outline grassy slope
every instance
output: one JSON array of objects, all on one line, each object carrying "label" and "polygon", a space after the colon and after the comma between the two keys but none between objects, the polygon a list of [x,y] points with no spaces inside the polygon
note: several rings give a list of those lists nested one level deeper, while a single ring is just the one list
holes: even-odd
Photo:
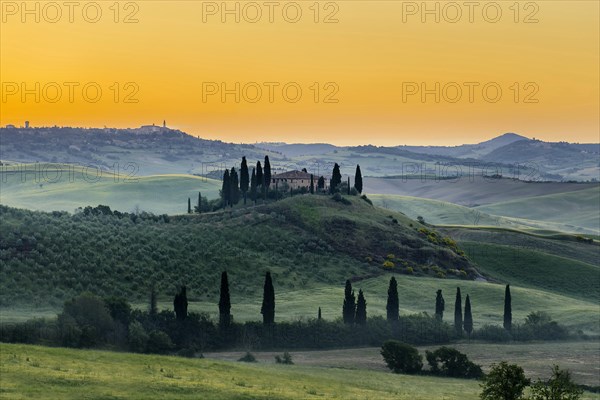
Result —
[{"label": "grassy slope", "polygon": [[529,219],[553,222],[585,227],[591,229],[600,230],[600,214],[598,211],[600,207],[600,187],[596,187],[587,189],[571,192],[532,197],[521,198],[477,207],[478,210],[490,214]]},{"label": "grassy slope", "polygon": [[[96,169],[85,170],[78,167],[72,170],[60,168],[44,170],[46,175],[37,173],[37,182],[32,170],[27,168],[24,183],[19,174],[0,173],[1,181],[0,203],[8,206],[45,211],[62,210],[72,212],[78,207],[93,206],[103,204],[124,212],[132,212],[137,205],[140,211],[152,212],[156,214],[179,214],[187,212],[187,197],[191,198],[193,204],[197,201],[198,191],[210,199],[217,197],[222,182],[190,175],[164,175],[140,177],[133,175],[131,177],[104,172],[96,179]],[[44,175],[47,179],[39,178]],[[121,172],[127,174],[127,170]]]}]

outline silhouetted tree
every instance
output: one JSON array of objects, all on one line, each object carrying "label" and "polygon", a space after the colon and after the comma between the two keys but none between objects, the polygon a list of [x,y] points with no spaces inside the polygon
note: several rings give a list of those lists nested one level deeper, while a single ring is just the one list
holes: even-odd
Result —
[{"label": "silhouetted tree", "polygon": [[230,184],[230,179],[229,170],[226,169],[223,176],[222,187],[221,192],[221,196],[223,203],[224,207],[230,204],[231,195]]},{"label": "silhouetted tree", "polygon": [[454,327],[456,332],[458,336],[462,335],[462,327],[463,323],[462,310],[462,301],[460,289],[458,286],[457,288],[455,304]]},{"label": "silhouetted tree", "polygon": [[367,304],[362,290],[359,290],[358,298],[357,301],[356,306],[356,310],[354,322],[357,324],[361,325],[365,325],[366,323],[367,317],[367,313],[366,308]]},{"label": "silhouetted tree", "polygon": [[436,298],[435,311],[435,315],[437,320],[442,321],[443,319],[443,315],[445,308],[445,302],[442,294],[442,290],[438,290],[437,293]]},{"label": "silhouetted tree", "polygon": [[464,329],[467,333],[470,339],[473,329],[473,322],[471,308],[471,304],[469,295],[467,294],[465,302],[464,319]]},{"label": "silhouetted tree", "polygon": [[322,316],[321,307],[319,307],[318,310],[318,320],[322,320]]},{"label": "silhouetted tree", "polygon": [[255,170],[255,168],[253,168],[251,176],[250,191],[250,195],[252,200],[256,203],[257,195],[257,180]]},{"label": "silhouetted tree", "polygon": [[157,295],[155,285],[152,285],[150,293],[149,308],[149,313],[151,316],[155,316],[158,312],[157,303]]},{"label": "silhouetted tree", "polygon": [[524,389],[530,384],[530,380],[525,377],[524,371],[520,366],[503,361],[499,364],[492,364],[491,369],[485,378],[482,387],[483,391],[480,395],[480,400],[517,400],[522,399]]},{"label": "silhouetted tree", "polygon": [[262,187],[264,184],[264,179],[262,166],[260,161],[258,161],[257,164],[256,169],[256,173],[257,187],[263,188]]},{"label": "silhouetted tree", "polygon": [[504,320],[503,324],[504,328],[508,331],[512,331],[512,302],[510,290],[510,285],[506,285],[505,291],[504,306]]},{"label": "silhouetted tree", "polygon": [[353,324],[355,315],[356,305],[354,291],[352,290],[352,286],[349,280],[347,280],[345,286],[345,296],[343,304],[343,319],[344,323],[349,324]]},{"label": "silhouetted tree", "polygon": [[202,201],[201,192],[198,192],[198,202],[196,207],[196,211],[197,213],[201,213]]},{"label": "silhouetted tree", "polygon": [[312,173],[311,175],[309,191],[312,194],[314,194],[314,188],[315,190],[314,183],[314,177]]},{"label": "silhouetted tree", "polygon": [[261,313],[263,316],[263,322],[265,325],[274,324],[275,306],[275,296],[274,289],[270,272],[266,272],[263,295],[263,301],[261,309]]},{"label": "silhouetted tree", "polygon": [[188,196],[188,214],[191,214],[192,212],[191,204],[191,200]]},{"label": "silhouetted tree", "polygon": [[265,193],[268,192],[269,186],[270,188],[271,178],[271,168],[269,158],[268,156],[265,156],[264,162],[264,166],[263,175],[264,179]]},{"label": "silhouetted tree", "polygon": [[186,286],[182,286],[179,293],[176,294],[174,300],[174,309],[176,316],[177,320],[182,321],[187,317],[187,310],[188,306],[187,295],[187,291]]},{"label": "silhouetted tree", "polygon": [[317,188],[320,190],[324,190],[325,186],[325,180],[323,176],[322,176],[318,179]]},{"label": "silhouetted tree", "polygon": [[350,177],[348,175],[347,182],[347,195],[350,195],[351,191],[350,181]]},{"label": "silhouetted tree", "polygon": [[238,203],[239,201],[239,193],[240,195],[239,186],[239,180],[237,172],[234,167],[232,167],[230,173],[230,189],[231,193],[230,196],[230,205],[233,206],[233,205]]},{"label": "silhouetted tree", "polygon": [[342,178],[339,165],[336,162],[333,168],[332,177],[330,183],[330,193],[334,193],[339,185],[341,184],[341,180]]},{"label": "silhouetted tree", "polygon": [[387,320],[391,322],[398,321],[399,315],[399,302],[397,286],[397,282],[395,278],[396,277],[392,277],[389,283],[387,303],[386,307],[387,313]]},{"label": "silhouetted tree", "polygon": [[246,157],[243,157],[242,160],[240,170],[240,189],[243,194],[244,204],[246,204],[247,194],[249,187],[249,175]]},{"label": "silhouetted tree", "polygon": [[363,187],[362,177],[361,170],[359,165],[358,164],[356,168],[355,177],[354,186],[359,193],[362,193]]},{"label": "silhouetted tree", "polygon": [[230,314],[231,306],[228,278],[227,272],[223,271],[221,275],[220,297],[218,307],[219,305],[219,322],[220,326],[224,328],[229,326],[231,321],[231,312]]}]

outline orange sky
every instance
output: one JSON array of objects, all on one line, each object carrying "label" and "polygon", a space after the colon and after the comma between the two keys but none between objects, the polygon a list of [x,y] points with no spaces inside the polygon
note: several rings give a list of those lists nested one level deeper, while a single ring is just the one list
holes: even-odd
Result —
[{"label": "orange sky", "polygon": [[[21,1],[1,1],[0,56],[0,125],[22,125],[26,119],[34,126],[53,125],[130,127],[166,121],[168,125],[204,137],[236,142],[274,141],[349,144],[455,144],[477,142],[508,131],[551,141],[599,142],[599,35],[599,1],[555,1],[521,2],[514,8],[514,1],[478,2],[469,21],[470,9],[458,1],[459,9],[446,2],[427,2],[429,8],[439,7],[439,23],[433,14],[422,14],[421,2],[383,1],[319,1],[273,2],[273,23],[266,2],[228,1],[226,6],[233,10],[238,3],[240,23],[234,14],[222,14],[222,1],[148,1],[120,2],[118,16],[113,1],[77,2],[70,21],[69,8],[62,2],[27,2],[31,15],[24,12]],[[219,93],[206,92],[222,84],[232,90],[239,81],[239,103],[235,103],[235,94],[228,94],[223,102]],[[98,87],[103,91],[97,102],[85,101],[83,86],[92,100]],[[297,102],[290,102],[299,86],[303,93]],[[433,92],[421,99],[421,84]],[[130,13],[137,22],[123,22]],[[493,102],[498,87],[502,97]],[[287,84],[287,102],[281,89]],[[503,14],[493,23],[498,8]],[[258,22],[253,22],[259,10],[262,14]],[[303,14],[293,24],[298,9]],[[273,88],[273,100],[269,100],[269,88]],[[97,7],[102,11],[95,24]],[[73,88],[73,98],[69,100],[69,87]],[[435,102],[437,81],[439,102]],[[257,98],[257,86],[263,94]]]}]

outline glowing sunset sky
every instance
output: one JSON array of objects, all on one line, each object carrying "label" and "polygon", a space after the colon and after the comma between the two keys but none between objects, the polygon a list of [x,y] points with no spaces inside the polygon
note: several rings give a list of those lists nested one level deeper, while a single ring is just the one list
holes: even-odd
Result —
[{"label": "glowing sunset sky", "polygon": [[[235,15],[221,15],[221,2],[183,1],[154,1],[120,2],[118,17],[112,1],[98,1],[102,16],[93,24],[97,9],[83,1],[73,10],[73,22],[69,22],[69,9],[58,2],[60,14],[45,2],[27,2],[31,10],[39,3],[39,23],[35,14],[23,14],[21,2],[2,1],[0,70],[2,85],[0,124],[22,125],[26,119],[34,126],[55,125],[132,127],[165,121],[168,125],[202,137],[237,142],[276,141],[297,142],[328,142],[338,144],[447,144],[474,143],[508,131],[551,141],[599,142],[599,1],[555,1],[521,2],[516,8],[513,1],[481,2],[472,10],[458,2],[460,9],[439,1],[440,23],[433,14],[421,15],[421,2],[371,1],[312,2],[281,2],[273,6],[273,23],[269,22],[269,7],[263,2],[240,2],[240,23],[235,22]],[[212,95],[202,91],[215,88],[206,82],[225,83],[230,90],[240,81],[240,103],[232,93],[222,103],[220,93]],[[82,86],[95,81],[103,93],[95,104],[84,100]],[[439,81],[439,104],[433,92],[421,100],[421,82],[432,90]],[[303,96],[295,103],[285,100],[281,89],[289,82],[287,95],[292,99],[298,86]],[[123,101],[138,88],[135,104]],[[22,98],[22,82],[33,92]],[[263,83],[272,81],[273,101],[269,101],[269,86]],[[324,103],[325,97],[340,89],[330,98],[338,102]],[[57,87],[62,87],[62,96],[55,103]],[[131,13],[138,22],[123,23]],[[262,96],[256,101],[256,85],[262,89]],[[494,103],[497,88],[502,89],[502,96]],[[320,83],[316,104],[314,82]],[[69,84],[73,89],[73,102],[69,100]],[[235,1],[227,1],[230,10],[237,6]],[[259,9],[263,16],[253,24]],[[472,103],[469,98],[469,86],[473,89]],[[298,10],[303,14],[292,24]],[[95,96],[93,85],[87,95]],[[432,10],[437,2],[427,2]]]}]

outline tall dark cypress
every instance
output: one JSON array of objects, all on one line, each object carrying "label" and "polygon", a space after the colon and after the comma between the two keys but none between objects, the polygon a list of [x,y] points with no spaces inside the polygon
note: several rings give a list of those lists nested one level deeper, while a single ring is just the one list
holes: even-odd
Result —
[{"label": "tall dark cypress", "polygon": [[392,277],[389,283],[387,303],[386,307],[387,313],[387,320],[391,322],[398,321],[399,317],[399,302],[397,286],[397,282],[395,278],[396,277]]},{"label": "tall dark cypress", "polygon": [[442,321],[445,308],[445,302],[442,294],[442,290],[437,290],[435,308],[435,315],[437,320]]},{"label": "tall dark cypress", "polygon": [[347,182],[347,194],[350,195],[351,191],[350,181],[350,177],[348,175]]},{"label": "tall dark cypress", "polygon": [[462,334],[463,325],[462,308],[462,301],[460,289],[458,286],[457,288],[455,304],[454,326],[455,332],[456,330],[457,335],[461,336]]},{"label": "tall dark cypress", "polygon": [[321,307],[319,307],[318,310],[318,319],[319,321],[322,320],[322,314]]},{"label": "tall dark cypress", "polygon": [[271,167],[270,163],[269,158],[268,156],[265,156],[264,163],[263,175],[265,187],[265,190],[268,191],[271,181]]},{"label": "tall dark cypress", "polygon": [[188,214],[191,214],[192,212],[191,204],[191,200],[188,196]]},{"label": "tall dark cypress", "polygon": [[345,286],[345,296],[343,304],[343,319],[344,323],[349,324],[353,324],[354,320],[356,307],[354,291],[352,290],[352,286],[349,280],[347,280]]},{"label": "tall dark cypress", "polygon": [[202,209],[202,201],[201,192],[198,192],[198,202],[196,211],[197,213],[201,213]]},{"label": "tall dark cypress", "polygon": [[270,272],[266,272],[263,295],[263,301],[261,309],[261,313],[263,316],[263,322],[265,325],[274,324],[275,306],[275,296],[274,289]]},{"label": "tall dark cypress", "polygon": [[342,178],[339,165],[336,162],[333,168],[332,177],[330,183],[330,193],[335,193],[335,192],[337,188],[341,183],[341,178]]},{"label": "tall dark cypress", "polygon": [[471,308],[471,304],[469,295],[467,294],[465,302],[464,321],[464,329],[467,333],[470,339],[473,329],[473,322]]},{"label": "tall dark cypress", "polygon": [[244,204],[246,204],[247,194],[249,187],[249,175],[246,157],[243,157],[242,160],[240,168],[240,189],[243,195]]},{"label": "tall dark cypress", "polygon": [[361,170],[359,165],[358,164],[356,168],[355,177],[354,186],[359,193],[362,193],[363,188],[363,184]]},{"label": "tall dark cypress", "polygon": [[230,192],[231,190],[230,199],[230,204],[233,205],[238,203],[239,201],[239,196],[240,192],[239,187],[239,181],[238,174],[234,167],[232,167],[230,173]]},{"label": "tall dark cypress", "polygon": [[311,174],[310,185],[309,190],[310,194],[314,194],[315,187],[314,184],[314,176],[315,175]]},{"label": "tall dark cypress", "polygon": [[256,203],[257,189],[257,180],[255,170],[255,168],[253,168],[251,176],[250,189],[250,199]]},{"label": "tall dark cypress", "polygon": [[504,306],[504,329],[511,331],[512,329],[512,302],[510,289],[510,285],[506,285],[505,291]]},{"label": "tall dark cypress", "polygon": [[366,325],[367,315],[366,307],[367,305],[362,289],[359,292],[356,306],[356,310],[354,322],[359,325]]},{"label": "tall dark cypress", "polygon": [[228,276],[226,271],[223,271],[221,276],[220,297],[218,307],[219,305],[219,323],[221,327],[229,327],[231,320],[231,305],[229,289]]},{"label": "tall dark cypress", "polygon": [[222,187],[221,192],[221,196],[224,208],[230,204],[230,196],[231,192],[230,187],[230,181],[229,170],[226,169],[223,176]]},{"label": "tall dark cypress", "polygon": [[260,160],[259,162],[258,160],[256,167],[256,173],[257,187],[263,188],[262,187],[264,183],[263,171]]},{"label": "tall dark cypress", "polygon": [[320,190],[324,190],[325,186],[325,179],[322,175],[320,178],[319,176],[317,187]]},{"label": "tall dark cypress", "polygon": [[174,309],[176,316],[177,320],[182,321],[187,317],[187,310],[188,306],[187,295],[187,290],[186,286],[182,286],[179,292],[175,295],[174,302]]}]

